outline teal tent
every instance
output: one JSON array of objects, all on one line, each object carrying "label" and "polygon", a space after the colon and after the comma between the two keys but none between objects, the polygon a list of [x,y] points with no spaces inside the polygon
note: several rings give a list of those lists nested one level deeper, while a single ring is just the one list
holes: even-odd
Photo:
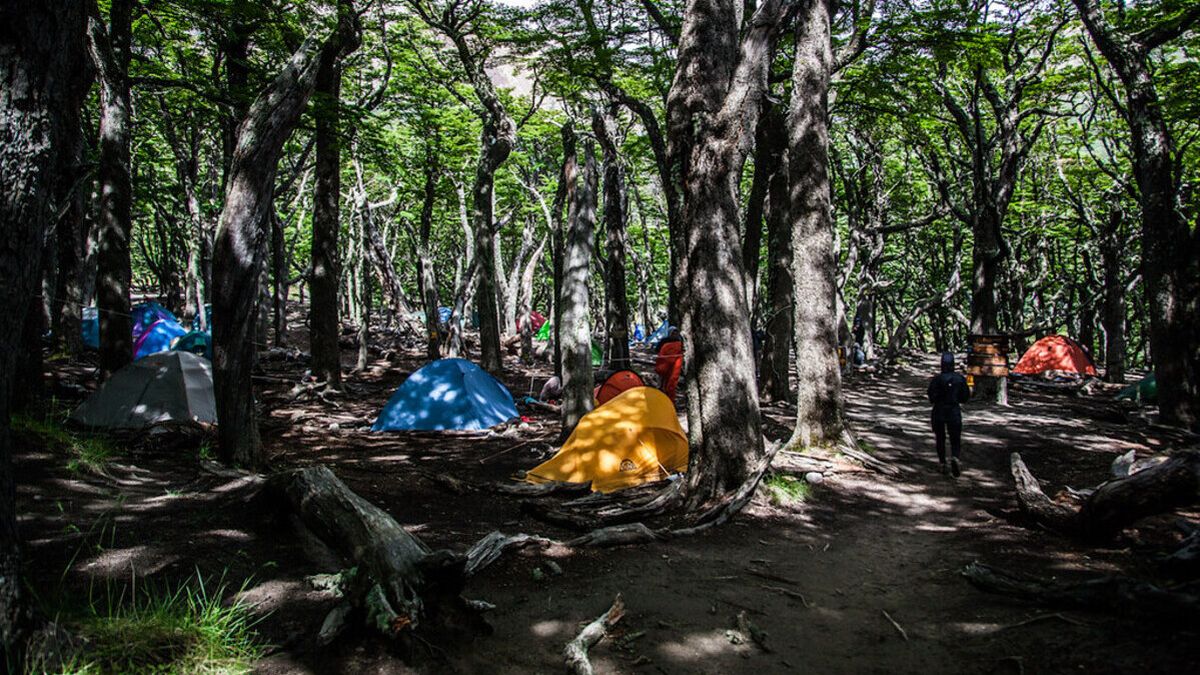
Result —
[{"label": "teal tent", "polygon": [[1131,384],[1122,389],[1116,396],[1117,399],[1131,400],[1143,403],[1156,403],[1157,397],[1157,386],[1154,374],[1150,374],[1141,380]]}]

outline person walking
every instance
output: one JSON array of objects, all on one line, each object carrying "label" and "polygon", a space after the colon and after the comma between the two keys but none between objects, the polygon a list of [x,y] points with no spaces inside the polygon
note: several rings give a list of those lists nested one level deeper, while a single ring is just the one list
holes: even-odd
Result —
[{"label": "person walking", "polygon": [[[932,405],[931,420],[936,442],[936,448],[942,474],[949,473],[955,477],[959,476],[961,472],[960,460],[961,446],[962,418],[960,404],[970,399],[970,390],[965,378],[954,370],[954,358],[952,353],[946,352],[941,355],[941,372],[930,380],[927,391],[928,398]],[[949,467],[947,467],[946,446],[947,435],[949,435],[951,450]]]}]

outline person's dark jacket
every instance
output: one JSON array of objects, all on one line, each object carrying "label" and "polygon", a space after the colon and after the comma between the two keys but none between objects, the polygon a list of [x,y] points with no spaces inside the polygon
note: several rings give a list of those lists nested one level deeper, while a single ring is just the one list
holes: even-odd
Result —
[{"label": "person's dark jacket", "polygon": [[930,401],[933,405],[932,414],[934,420],[948,421],[961,418],[960,404],[970,400],[970,390],[964,377],[959,373],[951,371],[941,373],[931,378],[928,387],[927,394]]}]

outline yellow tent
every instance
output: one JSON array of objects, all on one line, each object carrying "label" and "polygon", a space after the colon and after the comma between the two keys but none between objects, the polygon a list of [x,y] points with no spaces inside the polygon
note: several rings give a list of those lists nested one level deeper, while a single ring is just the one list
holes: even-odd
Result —
[{"label": "yellow tent", "polygon": [[644,386],[629,389],[584,416],[558,453],[553,457],[527,473],[526,480],[532,483],[555,481],[583,482],[592,481],[592,490],[606,493],[664,478],[671,473],[686,471],[688,463],[688,445],[670,399],[658,389]]}]

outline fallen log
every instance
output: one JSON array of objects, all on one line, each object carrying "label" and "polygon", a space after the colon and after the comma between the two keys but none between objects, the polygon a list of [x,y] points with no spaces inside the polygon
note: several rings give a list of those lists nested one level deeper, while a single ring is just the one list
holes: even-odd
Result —
[{"label": "fallen log", "polygon": [[971,583],[982,590],[1040,604],[1061,607],[1139,613],[1149,618],[1178,619],[1193,622],[1200,620],[1200,581],[1171,588],[1165,588],[1135,578],[1119,575],[1107,575],[1076,582],[1059,582],[1040,579],[1003,570],[975,561],[961,572]]},{"label": "fallen log", "polygon": [[1053,530],[1094,541],[1108,540],[1143,518],[1195,503],[1200,499],[1200,451],[1190,450],[1173,453],[1161,462],[1150,464],[1138,471],[1102,484],[1084,498],[1081,507],[1077,509],[1053,502],[1045,493],[1018,453],[1011,454],[1011,468],[1016,486],[1016,497],[1021,510],[1036,522]]},{"label": "fallen log", "polygon": [[[357,571],[342,591],[356,608],[365,611],[368,624],[391,637],[401,638],[428,625],[434,631],[449,630],[457,634],[488,632],[489,627],[460,595],[467,576],[465,569],[467,558],[447,551],[434,551],[402,527],[388,514],[353,492],[325,466],[318,466],[280,474],[273,479],[305,527]],[[322,639],[332,639],[327,628]],[[345,608],[335,608],[335,612],[345,612]],[[339,617],[329,617],[331,625]]]},{"label": "fallen log", "polygon": [[610,629],[618,623],[624,614],[624,604],[622,596],[618,593],[611,606],[605,613],[585,626],[576,637],[567,644],[562,652],[568,672],[577,675],[592,675],[594,671],[588,657],[588,649],[603,639]]}]

